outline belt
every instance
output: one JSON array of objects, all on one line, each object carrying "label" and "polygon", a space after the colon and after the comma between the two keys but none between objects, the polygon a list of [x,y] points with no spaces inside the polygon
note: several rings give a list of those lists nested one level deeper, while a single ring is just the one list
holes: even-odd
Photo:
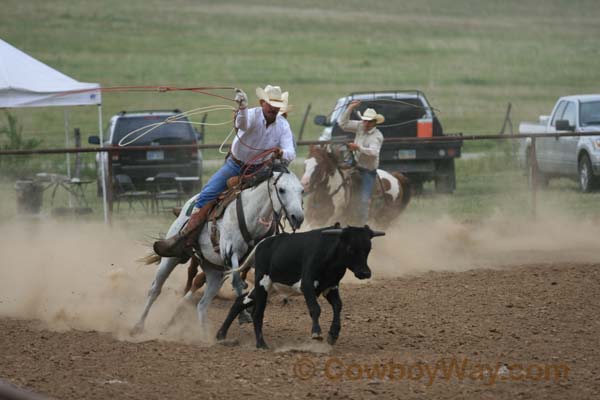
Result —
[{"label": "belt", "polygon": [[245,165],[245,162],[242,161],[238,159],[232,154],[230,154],[230,158],[233,160],[236,165],[240,166],[240,167]]}]

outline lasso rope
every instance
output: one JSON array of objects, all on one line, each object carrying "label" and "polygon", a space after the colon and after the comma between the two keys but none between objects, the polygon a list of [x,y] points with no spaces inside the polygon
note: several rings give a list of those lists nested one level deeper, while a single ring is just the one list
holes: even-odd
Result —
[{"label": "lasso rope", "polygon": [[[159,127],[167,124],[176,123],[180,123],[200,125],[211,126],[216,126],[228,124],[232,122],[232,120],[216,123],[194,122],[187,120],[181,120],[184,118],[195,114],[226,110],[235,110],[234,107],[226,105],[213,105],[210,106],[198,108],[183,112],[169,117],[158,123],[149,124],[134,130],[128,133],[119,141],[118,145],[121,147],[127,146],[135,142]],[[130,137],[143,130],[145,131],[127,142],[126,140]]]}]

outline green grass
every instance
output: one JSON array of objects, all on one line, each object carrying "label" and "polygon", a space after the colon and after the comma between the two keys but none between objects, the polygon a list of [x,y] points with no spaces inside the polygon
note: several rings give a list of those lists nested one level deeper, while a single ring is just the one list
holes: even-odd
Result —
[{"label": "green grass", "polygon": [[[244,2],[240,0],[214,2],[182,0],[172,2],[152,1],[29,1],[5,0],[0,14],[1,38],[36,58],[81,81],[100,82],[104,87],[141,85],[204,86],[242,87],[253,100],[255,87],[271,83],[290,91],[290,102],[296,107],[289,120],[297,134],[306,106],[313,105],[303,138],[315,139],[321,130],[311,122],[315,114],[328,114],[337,98],[351,91],[390,89],[422,89],[436,108],[446,131],[470,134],[496,134],[500,130],[508,103],[512,103],[512,120],[515,131],[520,120],[535,120],[539,114],[549,113],[556,99],[565,94],[599,92],[598,48],[600,5],[596,0],[509,0],[502,2],[482,0],[369,1],[280,1],[275,4],[265,1]],[[506,172],[506,165],[492,158],[487,167],[463,160],[457,164],[458,190],[454,196],[423,197],[412,204],[415,210],[433,207],[466,218],[485,215],[506,204],[528,204],[527,188],[515,189],[513,181],[522,178],[519,171]],[[123,109],[172,108],[187,110],[209,105],[233,103],[200,94],[182,93],[103,93],[104,126],[109,116]],[[25,137],[43,138],[43,147],[64,147],[63,108],[14,109]],[[93,107],[70,107],[70,128],[81,127],[84,136],[97,134],[97,110]],[[561,183],[549,190],[564,200],[594,208],[595,195],[582,197],[570,183]],[[206,143],[219,143],[229,131],[227,127],[207,127]],[[466,142],[464,151],[496,151],[497,146],[490,141]],[[45,166],[60,168],[60,159],[41,157]],[[209,122],[228,120],[230,114],[210,114]],[[230,90],[219,90],[219,94],[232,97]],[[10,181],[2,192],[12,192]],[[492,164],[503,168],[494,171]]]},{"label": "green grass", "polygon": [[[493,1],[454,1],[434,0],[419,2],[371,1],[368,8],[360,1],[278,2],[275,7],[268,2],[225,1],[220,3],[187,1],[80,2],[60,0],[52,2],[5,0],[0,20],[3,39],[65,73],[82,81],[99,82],[106,87],[123,85],[240,86],[253,96],[254,88],[269,83],[278,84],[291,92],[291,100],[297,110],[291,118],[293,127],[298,127],[305,107],[311,102],[313,114],[329,112],[336,98],[352,90],[396,88],[416,88],[424,90],[439,112],[447,131],[474,133],[496,133],[500,128],[508,102],[513,103],[513,120],[535,119],[538,114],[548,112],[558,96],[568,93],[588,92],[597,89],[600,73],[595,66],[598,59],[596,39],[600,31],[600,4],[594,1],[508,1],[497,4]],[[143,93],[105,93],[103,103],[106,117],[122,109],[178,106],[184,110],[221,101],[204,95]],[[18,110],[27,132],[44,137],[47,147],[63,144],[62,109],[46,109],[39,112]],[[95,111],[78,108],[71,112],[73,126],[81,126],[86,133],[97,131]],[[227,129],[211,129],[208,140],[216,143]],[[315,137],[320,129],[309,123],[306,137]]]}]

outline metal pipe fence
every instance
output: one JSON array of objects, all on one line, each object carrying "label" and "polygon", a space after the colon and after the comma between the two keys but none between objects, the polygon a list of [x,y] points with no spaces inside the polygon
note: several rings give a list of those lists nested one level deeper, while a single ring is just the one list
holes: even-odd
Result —
[{"label": "metal pipe fence", "polygon": [[[477,141],[494,141],[531,140],[531,161],[529,166],[531,181],[531,194],[532,210],[535,216],[536,210],[539,171],[536,153],[536,140],[542,138],[551,138],[587,136],[600,136],[600,132],[568,132],[564,133],[538,133],[511,135],[466,135],[461,133],[451,134],[446,136],[426,138],[385,138],[384,143],[399,143],[424,144],[436,142]],[[229,145],[213,144],[193,144],[191,145],[170,145],[148,146],[104,147],[69,148],[14,150],[0,150],[0,161],[7,156],[24,156],[81,153],[109,153],[108,160],[108,182],[112,182],[113,178],[111,165],[113,156],[123,152],[178,149],[212,150],[221,148],[228,149]],[[297,141],[297,146],[346,143],[352,141],[347,139],[329,140],[330,141],[310,140]],[[112,185],[107,185],[108,208],[111,214],[113,209]]]}]

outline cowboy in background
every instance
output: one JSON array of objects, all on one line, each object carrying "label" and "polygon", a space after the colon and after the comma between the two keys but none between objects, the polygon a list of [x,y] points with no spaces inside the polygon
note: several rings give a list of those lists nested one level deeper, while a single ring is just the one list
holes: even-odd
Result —
[{"label": "cowboy in background", "polygon": [[357,221],[361,226],[367,223],[369,216],[369,204],[379,165],[379,155],[383,140],[383,135],[376,127],[376,125],[383,123],[385,119],[382,115],[377,113],[374,109],[370,108],[366,109],[364,113],[356,112],[362,121],[350,120],[350,116],[353,110],[357,108],[361,103],[359,100],[353,100],[338,121],[340,128],[346,131],[355,133],[355,137],[353,143],[347,144],[349,149],[358,153],[356,165],[360,175],[360,188],[358,200]]},{"label": "cowboy in background", "polygon": [[180,257],[185,255],[185,250],[197,240],[200,230],[217,198],[227,188],[227,179],[241,174],[242,170],[251,173],[259,169],[271,155],[260,158],[261,153],[268,149],[276,148],[275,153],[285,164],[289,164],[296,156],[293,134],[286,118],[279,114],[281,107],[287,105],[288,99],[288,92],[282,93],[281,87],[268,85],[264,88],[256,88],[256,94],[259,99],[260,106],[248,109],[248,98],[245,92],[239,89],[235,90],[236,94],[234,99],[238,104],[235,120],[236,136],[233,141],[230,153],[227,157],[223,166],[213,175],[202,189],[188,222],[179,233],[169,238],[154,243],[154,252],[163,257]]}]

